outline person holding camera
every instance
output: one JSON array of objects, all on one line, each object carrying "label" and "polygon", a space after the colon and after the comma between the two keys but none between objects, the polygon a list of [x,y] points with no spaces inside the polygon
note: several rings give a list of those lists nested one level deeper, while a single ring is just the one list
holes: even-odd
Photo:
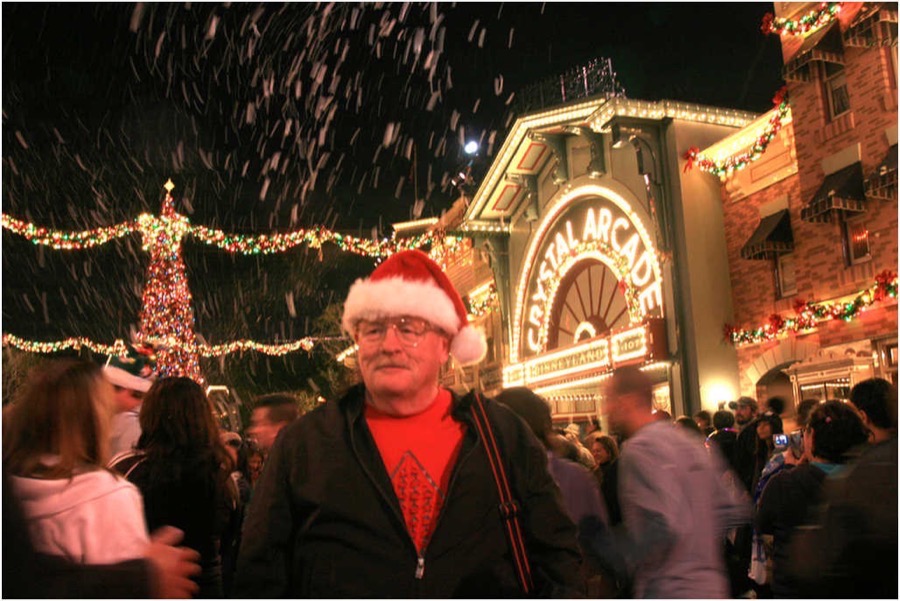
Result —
[{"label": "person holding camera", "polygon": [[[759,533],[773,536],[772,556],[773,560],[771,588],[775,597],[798,597],[798,583],[790,572],[788,549],[796,529],[810,520],[812,509],[822,500],[826,477],[840,471],[852,448],[867,441],[867,432],[859,416],[853,407],[840,401],[834,400],[819,404],[813,409],[804,433],[804,453],[797,466],[771,477],[763,490],[758,504],[755,526]],[[794,455],[788,452],[785,459]]]},{"label": "person holding camera", "polygon": [[[770,420],[768,424],[773,432],[769,437],[772,448],[769,458],[761,472],[753,494],[754,505],[758,508],[760,499],[767,484],[772,477],[786,469],[790,469],[802,462],[804,455],[803,430],[806,426],[810,413],[819,403],[819,399],[806,399],[798,405],[796,421],[799,429],[789,434],[781,433],[780,421]],[[751,560],[748,576],[760,587],[768,589],[771,585],[771,563],[769,559],[772,554],[772,537],[764,536],[754,527],[751,542]],[[768,403],[772,406],[772,398]],[[760,419],[767,417],[766,413]]]}]

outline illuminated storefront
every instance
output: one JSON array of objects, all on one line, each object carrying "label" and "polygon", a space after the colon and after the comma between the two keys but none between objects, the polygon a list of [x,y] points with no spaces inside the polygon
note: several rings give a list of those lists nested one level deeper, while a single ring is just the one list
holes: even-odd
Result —
[{"label": "illuminated storefront", "polygon": [[455,384],[475,385],[491,393],[503,387],[527,386],[551,401],[556,421],[585,423],[589,418],[602,418],[602,382],[617,365],[639,364],[654,379],[655,406],[676,415],[736,398],[737,374],[734,350],[722,342],[721,325],[730,316],[730,305],[714,299],[730,297],[718,187],[683,183],[679,156],[692,144],[716,142],[756,118],[753,114],[667,102],[653,103],[614,98],[588,101],[519,118],[459,221],[445,225],[472,240],[471,260],[462,268],[447,267],[451,277],[471,302],[491,283],[496,291],[495,307],[477,317],[493,347],[487,363],[456,375]]}]

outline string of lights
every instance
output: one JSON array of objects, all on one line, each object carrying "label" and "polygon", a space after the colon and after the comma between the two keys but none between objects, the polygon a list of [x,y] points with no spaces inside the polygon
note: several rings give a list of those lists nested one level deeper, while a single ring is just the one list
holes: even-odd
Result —
[{"label": "string of lights", "polygon": [[874,285],[860,292],[851,300],[844,302],[829,302],[797,301],[794,308],[796,316],[787,318],[776,313],[771,315],[766,323],[752,329],[738,329],[726,323],[724,329],[725,338],[735,345],[746,345],[766,342],[791,333],[797,333],[813,329],[823,322],[840,319],[846,322],[852,321],[874,304],[881,302],[888,298],[897,299],[898,279],[897,274],[887,270],[878,274]]},{"label": "string of lights", "polygon": [[320,227],[266,235],[250,235],[230,234],[220,230],[192,224],[182,215],[176,213],[170,216],[157,217],[149,214],[141,214],[137,220],[79,232],[49,229],[2,214],[2,227],[27,239],[37,245],[49,246],[58,250],[82,250],[102,245],[135,232],[142,233],[147,250],[147,240],[155,240],[165,231],[174,243],[189,235],[207,244],[215,246],[228,252],[248,255],[280,253],[302,245],[319,250],[325,243],[332,243],[343,251],[377,259],[387,257],[402,250],[422,248],[443,239],[451,243],[461,241],[462,237],[446,236],[439,230],[407,238],[374,240],[345,235]]},{"label": "string of lights", "polygon": [[487,313],[494,305],[498,297],[497,287],[495,283],[491,281],[487,293],[476,299],[468,299],[468,316],[470,320],[476,319]]},{"label": "string of lights", "polygon": [[49,246],[58,250],[78,250],[95,247],[125,236],[139,230],[140,226],[135,222],[127,222],[111,226],[76,232],[69,232],[57,230],[52,230],[19,220],[3,213],[2,218],[2,227],[31,241],[35,244]]},{"label": "string of lights", "polygon": [[790,110],[790,106],[786,87],[782,87],[773,99],[773,103],[777,110],[770,119],[767,126],[748,150],[719,160],[715,160],[701,154],[698,147],[692,147],[687,150],[683,157],[686,161],[683,172],[689,172],[695,165],[702,171],[714,174],[723,181],[729,177],[735,172],[743,169],[751,163],[761,157],[783,126],[783,122]]},{"label": "string of lights", "polygon": [[785,35],[804,35],[829,23],[836,19],[841,9],[842,2],[824,2],[798,19],[777,18],[771,13],[766,13],[763,18],[761,26],[762,33],[766,35],[774,34]]},{"label": "string of lights", "polygon": [[[316,344],[340,341],[347,341],[344,337],[336,336],[332,337],[307,337],[299,340],[280,343],[263,343],[252,340],[238,340],[216,345],[198,343],[191,349],[179,349],[196,353],[204,357],[216,357],[244,351],[253,351],[272,356],[280,356],[300,350],[310,352]],[[98,354],[111,355],[120,355],[126,352],[129,345],[119,338],[111,344],[100,343],[83,337],[54,341],[37,341],[27,340],[11,334],[2,334],[2,346],[10,346],[28,352],[44,354],[51,354],[71,349],[76,350],[86,348]],[[150,339],[158,355],[160,349],[172,344],[170,350],[174,349],[178,341],[167,339]]]},{"label": "string of lights", "polygon": [[12,334],[3,334],[2,339],[3,346],[10,346],[27,352],[45,354],[51,354],[70,349],[79,350],[86,347],[95,353],[109,355],[123,355],[127,350],[127,344],[121,340],[116,340],[112,345],[99,343],[83,337],[76,338],[74,337],[59,341],[42,342],[25,340]]}]

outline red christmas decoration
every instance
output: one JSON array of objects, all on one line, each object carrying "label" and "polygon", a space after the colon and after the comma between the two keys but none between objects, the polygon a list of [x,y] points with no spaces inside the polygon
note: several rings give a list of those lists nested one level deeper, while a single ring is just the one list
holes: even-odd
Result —
[{"label": "red christmas decoration", "polygon": [[698,147],[694,146],[689,148],[682,157],[687,161],[683,169],[683,173],[687,173],[689,171],[693,168],[699,154],[700,150]]},{"label": "red christmas decoration", "polygon": [[723,332],[724,336],[727,341],[732,342],[732,337],[736,329],[735,327],[730,324],[726,323],[723,328]]},{"label": "red christmas decoration", "polygon": [[788,90],[786,85],[780,88],[775,94],[772,99],[773,105],[776,107],[780,106],[782,103],[787,101],[788,95]]},{"label": "red christmas decoration", "polygon": [[889,270],[885,270],[876,275],[876,288],[873,299],[879,301],[884,299],[887,294],[887,289],[897,276],[897,274]]},{"label": "red christmas decoration", "polygon": [[761,31],[763,35],[769,35],[773,33],[773,23],[775,18],[774,14],[770,13],[765,13],[762,20],[761,27]]},{"label": "red christmas decoration", "polygon": [[774,313],[768,317],[768,323],[775,332],[779,332],[784,324],[784,320],[780,314]]}]

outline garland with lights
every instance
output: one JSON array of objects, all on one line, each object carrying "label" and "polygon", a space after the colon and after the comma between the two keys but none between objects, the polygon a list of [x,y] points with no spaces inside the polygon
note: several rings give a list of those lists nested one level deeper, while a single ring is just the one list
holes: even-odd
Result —
[{"label": "garland with lights", "polygon": [[[245,236],[227,234],[219,230],[191,225],[187,217],[176,212],[172,195],[174,184],[169,180],[165,185],[166,192],[159,217],[142,213],[136,221],[79,232],[66,232],[39,227],[2,214],[2,227],[26,238],[35,244],[63,250],[80,250],[95,247],[138,230],[142,235],[142,249],[151,255],[146,284],[142,293],[141,327],[136,343],[153,345],[157,350],[159,375],[164,376],[186,376],[203,383],[198,356],[217,356],[248,350],[279,356],[302,349],[309,351],[317,339],[310,338],[279,344],[266,344],[245,340],[213,346],[198,344],[195,337],[192,301],[181,251],[182,239],[190,233],[202,241],[230,252],[252,255],[282,252],[303,244],[321,250],[322,244],[329,242],[346,251],[378,259],[408,248],[417,248],[429,243],[442,243],[444,235],[439,231],[401,240],[372,241],[339,234],[323,228],[317,228],[273,235]],[[72,348],[86,347],[103,354],[121,354],[125,352],[125,343],[119,340],[113,345],[105,345],[82,338],[71,338],[56,342],[27,341],[11,335],[3,335],[3,343],[32,352],[50,353]]]},{"label": "garland with lights", "polygon": [[58,250],[78,250],[98,246],[136,231],[141,227],[138,222],[127,222],[117,225],[78,232],[70,232],[51,230],[2,214],[2,227],[26,238],[37,245],[46,245]]},{"label": "garland with lights", "polygon": [[27,352],[45,354],[54,353],[70,349],[80,350],[82,348],[87,348],[94,352],[99,354],[120,356],[127,352],[128,345],[123,340],[117,340],[111,345],[97,343],[86,338],[68,338],[62,341],[48,342],[29,341],[10,334],[2,334],[2,346],[11,346]]},{"label": "garland with lights", "polygon": [[715,174],[723,181],[735,172],[743,169],[750,163],[760,158],[782,127],[783,121],[790,109],[786,85],[780,89],[773,98],[773,103],[777,110],[762,133],[748,150],[720,161],[713,160],[701,154],[699,147],[690,147],[683,156],[686,162],[682,172],[686,173],[696,166],[702,171]]},{"label": "garland with lights", "polygon": [[228,233],[203,226],[191,226],[186,217],[176,213],[167,220],[143,213],[135,221],[79,232],[52,230],[19,220],[6,214],[0,216],[3,228],[22,236],[37,245],[46,245],[58,250],[82,250],[98,246],[138,231],[146,238],[153,237],[159,228],[172,228],[180,239],[189,234],[207,244],[216,246],[228,252],[249,255],[280,253],[301,245],[320,250],[325,243],[332,243],[342,250],[371,258],[384,258],[402,250],[420,248],[442,239],[451,242],[462,241],[461,237],[445,236],[440,232],[432,232],[409,238],[375,241],[342,234],[320,227],[270,235],[248,236]]},{"label": "garland with lights", "polygon": [[470,321],[478,318],[487,313],[489,309],[493,306],[498,297],[497,288],[495,282],[490,282],[487,293],[476,301],[471,299],[467,295],[464,299],[468,312],[468,317]]},{"label": "garland with lights", "polygon": [[841,9],[842,2],[823,2],[819,6],[797,20],[782,18],[777,18],[771,13],[766,13],[762,19],[761,30],[764,35],[776,34],[783,35],[788,34],[796,36],[806,34],[835,20]]},{"label": "garland with lights", "polygon": [[[281,356],[301,349],[309,353],[317,343],[347,340],[343,337],[307,337],[300,340],[276,344],[267,344],[249,340],[239,340],[216,345],[198,344],[192,349],[181,349],[187,352],[195,352],[204,357],[216,357],[243,351],[254,351],[273,356]],[[95,353],[109,355],[120,355],[126,353],[129,345],[119,338],[112,345],[99,343],[86,338],[68,338],[64,340],[51,342],[29,341],[11,334],[3,334],[2,341],[3,346],[10,346],[28,352],[47,354],[56,353],[70,349],[79,350],[86,347]],[[154,339],[154,350],[157,354],[163,346],[179,344],[173,339]]]},{"label": "garland with lights", "polygon": [[787,319],[776,313],[771,315],[765,324],[751,330],[737,329],[727,323],[724,328],[724,337],[735,345],[745,345],[766,342],[790,333],[798,333],[815,328],[821,322],[840,319],[846,322],[851,321],[871,306],[888,298],[897,298],[898,286],[898,278],[896,273],[886,270],[877,275],[873,286],[858,293],[852,300],[845,302],[818,302],[798,300],[794,306],[796,316]]}]

